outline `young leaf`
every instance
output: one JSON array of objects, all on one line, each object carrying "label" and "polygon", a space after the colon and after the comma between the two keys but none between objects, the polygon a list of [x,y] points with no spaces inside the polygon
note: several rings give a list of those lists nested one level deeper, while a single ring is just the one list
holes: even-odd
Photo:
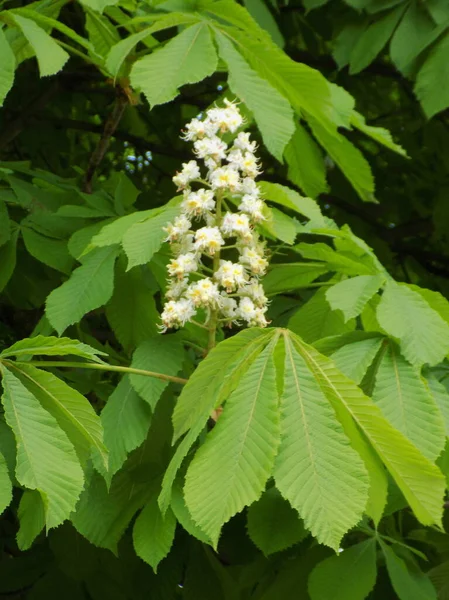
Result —
[{"label": "young leaf", "polygon": [[38,62],[41,77],[53,75],[59,72],[63,67],[69,58],[69,54],[59,46],[55,40],[51,37],[39,26],[32,20],[19,15],[15,12],[10,14],[16,24],[20,29],[34,51]]},{"label": "young leaf", "polygon": [[14,371],[20,380],[48,412],[54,417],[73,445],[76,451],[81,464],[85,465],[94,449],[98,452],[105,467],[107,467],[108,461],[107,450],[103,442],[103,430],[100,419],[95,412],[88,400],[76,390],[51,373],[36,368],[31,365],[22,364],[18,367],[14,366]]},{"label": "young leaf", "polygon": [[[136,350],[133,355],[132,366],[134,368],[151,370],[163,374],[176,376],[182,367],[184,356],[183,348],[179,338],[172,335],[162,336],[158,335],[142,343]],[[133,374],[131,374],[130,379],[132,386],[149,405],[153,411],[162,393],[167,386],[168,382],[160,379]]]},{"label": "young leaf", "polygon": [[112,297],[106,307],[106,315],[109,323],[120,343],[127,352],[131,351],[142,342],[154,336],[158,333],[157,325],[159,317],[154,297],[154,291],[149,288],[144,279],[141,269],[132,269],[126,273],[120,262],[116,271],[114,290]]},{"label": "young leaf", "polygon": [[127,271],[135,266],[148,263],[156,252],[159,250],[166,236],[163,226],[165,225],[176,216],[179,210],[176,206],[167,206],[162,211],[146,219],[134,224],[124,233],[122,241],[123,248],[128,259],[128,264]]},{"label": "young leaf", "polygon": [[338,369],[345,375],[356,383],[360,384],[367,370],[372,363],[378,352],[381,347],[383,341],[381,337],[366,339],[344,345],[331,355],[332,360],[334,361]]},{"label": "young leaf", "polygon": [[208,435],[204,444],[200,447],[187,471],[184,492],[186,504],[195,522],[209,536],[216,548],[222,526],[235,514],[259,498],[271,473],[279,442],[278,398],[273,353],[274,340],[262,351],[242,377],[237,388],[228,398],[223,412],[214,428]]},{"label": "young leaf", "polygon": [[198,82],[213,74],[217,66],[217,55],[211,37],[209,27],[204,23],[199,23],[189,27],[168,42],[164,47],[137,61],[133,66],[130,77],[132,86],[143,91],[151,107],[168,102],[176,97],[179,92],[178,88],[186,84]]},{"label": "young leaf", "polygon": [[297,122],[295,131],[285,150],[285,158],[288,168],[288,177],[290,181],[303,190],[303,192],[312,198],[316,198],[322,193],[326,192],[328,189],[324,159],[319,147],[303,126]]},{"label": "young leaf", "polygon": [[0,451],[0,515],[5,510],[10,503],[12,499],[12,484],[11,479],[9,474],[8,465],[4,456]]},{"label": "young leaf", "polygon": [[322,391],[332,404],[341,422],[345,423],[349,418],[355,422],[389,471],[417,517],[424,524],[440,523],[441,517],[442,496],[444,492],[444,479],[438,468],[422,455],[413,444],[392,426],[383,416],[379,408],[350,380],[338,371],[332,361],[320,354],[313,348],[305,344],[294,334],[288,334],[293,336],[295,345],[313,373]]},{"label": "young leaf", "polygon": [[437,600],[437,596],[436,591],[427,575],[422,572],[414,565],[409,565],[392,550],[392,547],[380,541],[381,548],[384,555],[387,569],[391,582],[399,600]]},{"label": "young leaf", "polygon": [[99,248],[89,254],[83,264],[76,269],[65,283],[51,292],[46,301],[46,316],[59,335],[69,326],[77,322],[87,313],[104,305],[110,298],[113,292],[114,266],[117,255],[116,247]]},{"label": "young leaf", "polygon": [[231,338],[223,341],[210,352],[205,360],[201,362],[183,389],[174,410],[173,417],[174,432],[173,437],[174,442],[185,433],[188,432],[177,448],[164,475],[161,493],[158,500],[162,511],[166,510],[170,502],[171,492],[176,475],[189,450],[204,428],[213,409],[221,405],[238,383],[243,374],[274,333],[273,330],[266,332],[256,328],[252,328],[243,331]]},{"label": "young leaf", "polygon": [[176,526],[176,520],[170,508],[163,516],[160,510],[157,500],[157,493],[153,495],[136,520],[133,529],[133,541],[136,554],[152,567],[155,573],[161,560],[166,557],[173,543]]},{"label": "young leaf", "polygon": [[377,309],[377,318],[381,327],[390,335],[400,340],[401,349],[404,356],[408,361],[417,366],[421,366],[428,362],[431,366],[441,362],[449,350],[449,326],[437,312],[431,308],[421,295],[411,289],[405,284],[399,284],[393,281],[388,281]]},{"label": "young leaf", "polygon": [[359,600],[364,600],[375,586],[377,572],[376,565],[376,540],[372,538],[345,549],[339,554],[330,557],[319,563],[313,570],[309,578],[308,588],[311,600]]},{"label": "young leaf", "polygon": [[378,366],[373,394],[373,400],[380,408],[390,423],[412,441],[417,448],[430,460],[435,461],[444,448],[445,442],[445,430],[442,416],[434,400],[421,377],[419,371],[405,360],[391,343],[384,353]]},{"label": "young leaf", "polygon": [[101,414],[101,419],[104,431],[104,442],[109,452],[109,460],[107,472],[100,467],[100,472],[104,473],[109,484],[117,471],[121,468],[130,452],[140,446],[144,441],[148,433],[152,416],[151,410],[147,403],[138,395],[130,384],[129,377],[125,375],[109,398]]},{"label": "young leaf", "polygon": [[105,355],[107,354],[79,341],[64,337],[60,338],[49,336],[38,335],[31,338],[25,338],[17,342],[5,350],[1,352],[0,356],[4,358],[13,356],[17,357],[26,356],[44,355],[49,356],[61,356],[70,355],[82,357],[99,363],[103,362],[97,355]]},{"label": "young leaf", "polygon": [[362,460],[350,446],[329,402],[321,390],[313,372],[301,356],[289,336],[285,336],[285,361],[284,390],[281,399],[281,441],[273,475],[278,489],[299,513],[307,527],[319,542],[337,549],[344,534],[360,520],[368,500],[368,477]]},{"label": "young leaf", "polygon": [[46,523],[45,514],[45,508],[42,497],[37,490],[24,490],[18,508],[19,528],[17,534],[17,543],[19,548],[23,551],[29,549],[36,538],[40,534],[44,528]]},{"label": "young leaf", "polygon": [[366,304],[378,290],[384,281],[384,276],[380,274],[378,275],[363,275],[343,280],[331,287],[326,292],[326,297],[333,310],[341,310],[344,314],[346,321],[359,315],[363,310]]},{"label": "young leaf", "polygon": [[295,128],[292,109],[285,97],[254,71],[226,37],[217,30],[215,33],[218,44],[220,56],[227,64],[229,71],[228,82],[231,90],[244,102],[254,115],[257,124],[261,132],[264,143],[267,149],[282,163],[284,150],[292,136]]},{"label": "young leaf", "polygon": [[5,98],[13,84],[16,64],[16,61],[14,53],[8,42],[3,29],[0,29],[0,55],[2,59],[0,66],[0,107],[2,106]]},{"label": "young leaf", "polygon": [[297,543],[306,537],[308,533],[296,510],[291,507],[288,502],[284,500],[276,488],[271,488],[263,494],[261,498],[249,507],[247,517],[248,534],[257,547],[267,556],[285,549]]},{"label": "young leaf", "polygon": [[310,343],[329,336],[340,334],[351,331],[355,329],[355,321],[351,320],[346,323],[341,313],[331,309],[325,297],[326,289],[322,288],[313,295],[312,298],[296,311],[290,319],[288,325],[290,329],[301,336],[304,340]]},{"label": "young leaf", "polygon": [[69,517],[75,506],[83,487],[83,473],[74,449],[68,438],[58,425],[56,419],[45,410],[31,392],[3,365],[2,370],[4,394],[2,398],[6,421],[13,431],[16,439],[17,452],[16,476],[19,483],[25,487],[39,491],[44,501],[46,528],[56,527]]}]

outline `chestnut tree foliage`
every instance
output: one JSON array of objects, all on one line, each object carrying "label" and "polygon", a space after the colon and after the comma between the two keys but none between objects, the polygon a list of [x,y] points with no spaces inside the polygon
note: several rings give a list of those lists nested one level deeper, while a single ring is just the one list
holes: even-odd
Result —
[{"label": "chestnut tree foliage", "polygon": [[[46,0],[0,0],[0,370],[2,391],[0,421],[0,596],[31,599],[274,600],[296,598],[315,600],[448,600],[449,592],[448,484],[449,480],[449,238],[449,137],[449,7],[444,0]],[[269,271],[261,281],[270,303],[264,317],[234,323],[200,307],[193,321],[161,333],[161,314],[168,302],[167,269],[172,258],[166,227],[179,216],[182,196],[171,179],[194,156],[179,136],[187,121],[236,100],[264,168],[257,179],[264,211],[251,225],[263,242]]]}]

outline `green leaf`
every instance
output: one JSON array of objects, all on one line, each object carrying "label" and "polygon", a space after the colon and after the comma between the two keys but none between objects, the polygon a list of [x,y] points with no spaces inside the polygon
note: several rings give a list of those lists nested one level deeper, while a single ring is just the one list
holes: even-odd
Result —
[{"label": "green leaf", "polygon": [[[176,376],[182,367],[184,359],[184,353],[182,345],[178,337],[171,335],[158,335],[139,345],[133,355],[132,368],[145,369],[168,375]],[[135,374],[131,374],[130,379],[132,386],[149,405],[154,410],[159,399],[169,382],[155,378]]]},{"label": "green leaf", "polygon": [[4,29],[0,29],[0,55],[2,59],[0,66],[0,108],[3,104],[4,100],[13,84],[16,64],[15,56],[10,46],[3,30]]},{"label": "green leaf", "polygon": [[17,543],[19,548],[23,551],[29,549],[36,538],[43,530],[46,522],[45,515],[45,507],[42,497],[38,491],[34,490],[24,490],[18,508],[19,528],[17,534]]},{"label": "green leaf", "polygon": [[[4,244],[10,239],[11,235],[11,222],[9,218],[9,215],[7,207],[6,202],[0,198],[0,247]],[[1,28],[0,30],[0,37],[1,35]],[[1,97],[0,100],[1,103]]]},{"label": "green leaf", "polygon": [[367,135],[380,144],[402,156],[407,157],[406,151],[399,145],[395,143],[390,132],[386,129],[379,127],[371,126],[367,125],[364,117],[356,111],[352,111],[351,116],[351,124],[362,132]]},{"label": "green leaf", "polygon": [[176,520],[170,508],[163,516],[159,508],[157,500],[157,494],[154,493],[147,505],[143,508],[134,525],[133,530],[133,541],[136,554],[152,567],[155,573],[161,560],[166,557],[173,543],[176,525]]},{"label": "green leaf", "polygon": [[89,36],[89,39],[99,56],[105,57],[113,46],[121,39],[117,31],[108,18],[103,16],[92,10],[86,9],[86,22],[85,26]]},{"label": "green leaf", "polygon": [[247,515],[247,522],[248,534],[257,547],[267,556],[285,549],[304,539],[308,534],[298,514],[280,494],[276,488],[271,488],[263,494],[261,498],[250,506]]},{"label": "green leaf", "polygon": [[83,264],[76,269],[65,283],[51,292],[46,301],[46,315],[51,324],[60,335],[69,326],[79,321],[85,314],[106,304],[113,294],[114,266],[117,255],[117,248],[111,247],[98,249],[89,253]]},{"label": "green leaf", "polygon": [[178,13],[172,13],[158,19],[152,26],[127,36],[112,47],[107,57],[106,66],[110,73],[116,78],[123,64],[127,57],[136,45],[140,42],[150,38],[152,33],[176,26],[197,22],[198,18],[194,15]]},{"label": "green leaf", "polygon": [[370,165],[359,150],[350,141],[340,134],[330,134],[319,122],[314,119],[309,119],[312,131],[319,142],[326,150],[331,158],[339,167],[345,176],[363,201],[368,202],[374,202],[375,185],[373,176]]},{"label": "green leaf", "polygon": [[101,13],[102,13],[105,8],[109,6],[114,6],[118,4],[118,0],[80,0],[81,3],[88,8],[92,9]]},{"label": "green leaf", "polygon": [[372,260],[367,253],[363,254],[357,254],[341,249],[337,252],[327,244],[321,243],[307,244],[309,243],[301,243],[295,246],[295,250],[301,254],[306,258],[314,260],[322,260],[327,264],[328,270],[351,276],[368,274],[371,275],[375,274],[377,270]]},{"label": "green leaf", "polygon": [[266,200],[290,209],[304,216],[313,222],[316,227],[325,227],[326,225],[324,218],[316,201],[310,198],[300,196],[297,192],[288,187],[277,184],[261,181],[259,186]]},{"label": "green leaf", "polygon": [[429,15],[426,7],[414,2],[409,5],[405,14],[398,26],[391,40],[390,47],[390,53],[391,59],[399,71],[408,76],[411,67],[411,63],[417,58],[422,50],[421,45],[435,28],[435,23]]},{"label": "green leaf", "polygon": [[280,240],[289,245],[293,244],[296,238],[298,231],[296,222],[290,217],[276,208],[271,208],[265,205],[264,210],[265,221],[258,227],[265,236],[267,232],[269,237]]},{"label": "green leaf", "polygon": [[360,384],[367,370],[372,363],[382,344],[383,340],[379,337],[362,340],[344,345],[333,353],[332,352],[331,357],[338,369],[345,375],[356,383]]},{"label": "green leaf", "polygon": [[16,230],[12,235],[10,240],[0,247],[0,293],[5,288],[15,269],[16,263],[17,242],[18,236],[18,231]]},{"label": "green leaf", "polygon": [[106,307],[106,314],[108,321],[118,340],[125,350],[129,352],[144,341],[158,333],[157,325],[159,317],[154,297],[154,291],[149,288],[140,269],[132,269],[126,273],[119,260],[116,271],[114,290],[112,297]]},{"label": "green leaf", "polygon": [[292,136],[295,128],[292,109],[285,97],[254,71],[226,37],[217,30],[215,34],[218,44],[220,57],[226,62],[229,71],[228,82],[231,90],[244,102],[254,115],[257,124],[261,132],[264,143],[268,150],[281,162],[285,148]]},{"label": "green leaf", "polygon": [[179,210],[176,206],[167,206],[157,214],[139,222],[134,224],[124,233],[122,241],[123,248],[128,259],[128,265],[127,270],[139,265],[148,263],[156,252],[159,250],[167,234],[163,229],[163,226],[173,219],[178,214]]},{"label": "green leaf", "polygon": [[185,503],[183,492],[184,479],[178,478],[175,482],[172,491],[170,506],[177,520],[181,525],[189,534],[205,544],[211,544],[209,537],[199,528],[193,520],[191,515]]},{"label": "green leaf", "polygon": [[[150,217],[159,213],[161,209],[150,209],[152,210],[137,211],[119,218],[103,226],[97,234],[92,237],[91,244],[92,247],[100,247],[109,246],[122,243],[123,237],[128,229],[133,225]],[[85,253],[92,248],[87,249],[87,247]]]},{"label": "green leaf", "polygon": [[363,310],[366,304],[379,289],[384,282],[384,276],[380,274],[371,276],[369,275],[359,276],[344,280],[327,289],[326,294],[326,298],[333,310],[341,310],[344,314],[345,318],[345,322],[352,318],[357,317]]},{"label": "green leaf", "polygon": [[428,119],[449,106],[449,86],[446,85],[449,69],[446,58],[449,50],[449,33],[446,33],[431,50],[427,58],[416,76],[415,93],[419,100]]},{"label": "green leaf", "polygon": [[227,398],[224,410],[217,423],[195,455],[187,471],[184,492],[186,504],[195,522],[210,537],[215,548],[223,525],[238,512],[259,498],[271,473],[279,442],[279,421],[277,404],[278,400],[273,353],[274,340],[266,347],[242,376],[237,389]]},{"label": "green leaf", "polygon": [[100,419],[87,399],[76,390],[51,373],[36,368],[31,365],[21,364],[20,367],[14,367],[17,375],[27,388],[41,404],[56,420],[61,429],[65,432],[76,451],[81,464],[86,464],[94,448],[98,452],[105,467],[107,467],[108,461],[107,450],[103,442],[103,430]]},{"label": "green leaf", "polygon": [[34,337],[22,339],[1,352],[0,356],[4,358],[12,356],[16,357],[41,355],[52,356],[59,356],[72,355],[82,357],[100,363],[104,362],[96,355],[105,355],[107,354],[79,341],[64,337],[60,338],[49,336],[38,335]]},{"label": "green leaf", "polygon": [[393,33],[406,8],[402,4],[377,19],[363,32],[351,53],[349,71],[351,75],[358,73],[367,67],[376,57],[382,50]]},{"label": "green leaf", "polygon": [[323,156],[318,146],[304,127],[297,122],[295,131],[290,141],[285,150],[285,157],[288,168],[288,179],[312,198],[316,198],[321,194],[328,191],[328,187],[326,179],[326,170]]},{"label": "green leaf", "polygon": [[263,284],[266,294],[271,295],[279,294],[288,291],[303,288],[322,275],[327,272],[327,268],[320,263],[304,263],[295,263],[275,264],[271,265],[270,270],[263,280]]},{"label": "green leaf", "polygon": [[32,20],[19,15],[15,13],[10,13],[11,17],[19,28],[31,46],[36,56],[39,66],[40,76],[42,77],[56,74],[61,70],[69,58],[69,54],[64,50],[39,26]]},{"label": "green leaf", "polygon": [[56,527],[69,517],[75,506],[83,487],[83,473],[74,449],[66,434],[60,429],[55,418],[48,413],[29,390],[3,365],[2,370],[4,394],[2,398],[6,421],[13,431],[16,439],[17,451],[16,477],[19,483],[25,487],[40,491],[45,508],[46,529]]},{"label": "green leaf", "polygon": [[146,439],[151,422],[152,414],[149,406],[136,392],[130,384],[129,377],[125,375],[113,391],[101,413],[101,420],[104,431],[104,442],[109,452],[109,460],[107,474],[104,469],[100,469],[110,485],[113,476],[123,465],[129,453],[140,446]]},{"label": "green leaf", "polygon": [[346,322],[340,312],[331,310],[325,296],[326,292],[326,288],[321,288],[301,307],[296,311],[290,319],[288,325],[289,329],[300,335],[308,343],[314,342],[322,338],[347,332],[355,329],[355,321],[353,320]]},{"label": "green leaf", "polygon": [[390,546],[380,540],[380,545],[385,558],[387,570],[393,587],[399,600],[437,600],[437,594],[428,576],[423,573],[416,567],[407,563],[401,558],[397,556]]},{"label": "green leaf", "polygon": [[347,427],[348,423],[355,422],[389,471],[398,486],[404,495],[417,518],[424,524],[440,523],[441,516],[442,496],[444,492],[444,479],[437,467],[422,455],[415,446],[389,423],[382,414],[379,408],[350,380],[338,371],[333,362],[294,336],[295,344],[315,376],[323,392],[332,404],[340,421]]},{"label": "green leaf", "polygon": [[180,86],[190,83],[195,83],[213,74],[217,66],[217,55],[211,37],[209,27],[202,22],[189,27],[168,42],[164,47],[137,61],[133,66],[130,77],[132,86],[143,91],[151,107],[171,101],[178,95]]},{"label": "green leaf", "polygon": [[301,356],[291,338],[285,334],[284,392],[281,398],[281,442],[273,474],[277,488],[299,513],[307,527],[318,541],[337,550],[343,535],[361,519],[368,499],[368,479],[365,467],[360,457],[350,446],[348,440],[327,399],[316,380],[314,372]]},{"label": "green leaf", "polygon": [[199,365],[184,387],[175,406],[173,414],[173,425],[174,429],[173,442],[180,438],[184,433],[188,432],[177,448],[164,475],[159,502],[161,510],[166,510],[170,502],[172,486],[178,471],[189,450],[204,428],[214,408],[219,407],[238,383],[242,375],[274,333],[274,331],[263,331],[257,328],[245,329],[235,336],[223,341],[215,347]]},{"label": "green leaf", "polygon": [[417,366],[427,363],[434,365],[442,361],[449,351],[449,326],[437,312],[431,308],[421,295],[411,289],[405,284],[399,284],[392,281],[388,281],[377,309],[377,318],[381,327],[389,334],[400,341],[401,349],[404,356],[408,361]]},{"label": "green leaf", "polygon": [[426,380],[430,394],[431,394],[435,402],[439,408],[445,424],[446,437],[449,437],[449,395],[447,390],[445,386],[441,383],[434,377],[430,375]]},{"label": "green leaf", "polygon": [[12,500],[12,484],[11,479],[9,473],[7,461],[2,453],[0,453],[0,515],[8,507]]},{"label": "green leaf", "polygon": [[364,600],[375,586],[377,572],[376,565],[376,540],[372,538],[345,549],[339,554],[330,557],[319,563],[313,570],[309,578],[308,588],[311,600],[359,600]]},{"label": "green leaf", "polygon": [[43,235],[27,227],[22,227],[21,232],[27,251],[35,258],[41,262],[61,272],[66,274],[70,273],[74,260],[70,255],[68,250],[66,241],[53,239]]},{"label": "green leaf", "polygon": [[372,397],[390,423],[412,441],[417,448],[430,460],[435,461],[444,448],[445,442],[445,432],[443,419],[438,407],[421,377],[419,371],[405,360],[391,343],[383,354],[377,369],[374,391]]},{"label": "green leaf", "polygon": [[280,31],[276,21],[267,6],[263,0],[244,0],[245,7],[260,27],[268,32],[275,43],[281,48],[285,46],[285,41]]}]

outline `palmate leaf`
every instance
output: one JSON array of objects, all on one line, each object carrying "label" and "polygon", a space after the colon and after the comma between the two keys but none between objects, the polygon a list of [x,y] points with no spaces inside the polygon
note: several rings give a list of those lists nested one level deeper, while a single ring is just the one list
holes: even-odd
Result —
[{"label": "palmate leaf", "polygon": [[445,446],[445,429],[443,419],[438,407],[420,375],[419,371],[404,359],[391,342],[383,354],[377,369],[374,389],[372,397],[390,423],[412,441],[417,448],[427,457],[433,461],[439,456]]},{"label": "palmate leaf", "polygon": [[10,503],[12,499],[12,484],[11,479],[9,474],[8,465],[5,458],[0,451],[0,515]]},{"label": "palmate leaf", "polygon": [[174,442],[187,432],[185,436],[177,447],[163,478],[162,489],[159,499],[160,510],[166,510],[170,502],[171,490],[177,473],[184,459],[206,424],[213,409],[221,404],[238,383],[240,378],[273,335],[275,330],[262,331],[256,328],[244,330],[237,335],[222,342],[208,354],[205,360],[201,362],[183,389],[173,412]]},{"label": "palmate leaf", "polygon": [[216,29],[215,34],[219,49],[220,57],[226,62],[229,72],[228,81],[230,88],[248,107],[253,113],[257,124],[261,132],[264,143],[268,150],[281,162],[285,148],[292,136],[295,128],[293,117],[293,111],[288,101],[274,88],[265,80],[260,77],[248,64],[227,38]]},{"label": "palmate leaf", "polygon": [[344,314],[346,321],[359,315],[363,310],[366,304],[379,289],[384,281],[384,276],[380,274],[376,275],[362,275],[341,281],[328,289],[326,292],[326,297],[333,310],[341,310]]},{"label": "palmate leaf", "polygon": [[137,61],[133,66],[130,77],[132,86],[143,91],[151,107],[169,102],[177,96],[182,85],[195,83],[213,74],[217,66],[217,55],[213,44],[209,27],[204,23],[199,23],[189,27],[167,43],[164,47]]},{"label": "palmate leaf", "polygon": [[3,29],[0,29],[0,56],[2,56],[2,60],[0,66],[0,107],[2,106],[5,98],[12,86],[13,86],[16,63],[15,57],[13,52],[4,33]]},{"label": "palmate leaf", "polygon": [[386,420],[377,406],[350,380],[337,370],[333,362],[303,342],[293,334],[288,334],[293,337],[295,345],[313,373],[321,389],[333,406],[339,419],[347,431],[349,419],[359,427],[354,431],[354,435],[361,431],[389,472],[405,497],[416,516],[424,524],[439,524],[441,520],[441,509],[444,490],[444,479],[437,467],[433,464],[405,437]]},{"label": "palmate leaf", "polygon": [[301,196],[295,191],[283,185],[262,181],[259,186],[265,198],[269,201],[290,209],[306,217],[313,222],[316,227],[325,227],[326,223],[319,207],[315,200]]},{"label": "palmate leaf", "polygon": [[248,510],[247,521],[248,534],[257,547],[267,556],[285,549],[297,543],[306,537],[308,533],[296,510],[283,498],[277,489],[273,487],[266,491],[259,500],[252,504]]},{"label": "palmate leaf", "polygon": [[335,352],[331,354],[331,357],[340,371],[356,383],[360,384],[368,369],[382,346],[383,339],[380,337],[376,337],[358,341],[344,345]]},{"label": "palmate leaf", "polygon": [[87,399],[76,390],[51,373],[23,363],[18,367],[14,365],[14,373],[47,411],[54,417],[73,445],[76,451],[81,464],[85,465],[94,449],[98,452],[103,465],[107,467],[108,462],[107,449],[103,442],[103,430],[100,419]]},{"label": "palmate leaf", "polygon": [[443,110],[449,105],[449,92],[447,86],[442,86],[441,82],[446,80],[448,70],[446,58],[449,47],[449,35],[447,32],[432,48],[418,73],[416,78],[415,93],[421,104],[426,115],[429,119],[434,115]]},{"label": "palmate leaf", "polygon": [[429,391],[440,410],[442,416],[445,424],[446,437],[449,437],[449,395],[447,390],[445,386],[433,376],[431,374],[426,377],[426,381]]},{"label": "palmate leaf", "polygon": [[58,425],[56,419],[45,410],[29,390],[3,365],[2,370],[4,394],[2,399],[6,421],[13,431],[16,439],[17,451],[16,477],[20,484],[29,489],[36,490],[41,494],[45,509],[46,529],[56,527],[69,517],[74,508],[82,490],[84,481],[83,473],[74,449],[67,436]]},{"label": "palmate leaf", "polygon": [[83,264],[76,269],[68,280],[50,293],[46,301],[46,315],[51,324],[60,335],[68,326],[79,321],[85,314],[106,304],[112,295],[114,276],[114,266],[117,255],[117,247],[98,248],[89,254]]},{"label": "palmate leaf", "polygon": [[376,563],[376,540],[372,538],[345,549],[341,553],[330,557],[319,563],[313,570],[309,578],[308,588],[311,600],[360,600],[364,600],[369,594],[375,585],[377,572]]},{"label": "palmate leaf", "polygon": [[43,530],[45,526],[45,508],[42,497],[38,491],[34,490],[24,490],[23,494],[20,501],[18,509],[19,527],[17,534],[17,542],[20,549],[25,550],[29,549],[36,538]]},{"label": "palmate leaf", "polygon": [[279,420],[277,406],[278,400],[273,352],[278,337],[274,337],[243,375],[236,390],[227,399],[225,408],[216,425],[196,454],[187,471],[184,492],[186,504],[194,520],[211,539],[216,548],[222,526],[234,515],[259,498],[271,473],[279,441]]},{"label": "palmate leaf", "polygon": [[143,211],[137,211],[118,218],[102,227],[100,231],[93,236],[91,242],[91,247],[86,248],[85,252],[95,247],[104,247],[122,243],[123,237],[128,229],[134,224],[156,215],[160,213],[160,209],[150,209]]},{"label": "palmate leaf", "polygon": [[99,363],[103,362],[97,355],[105,356],[105,353],[77,340],[64,337],[60,338],[49,336],[38,335],[31,338],[25,338],[14,344],[5,350],[1,352],[0,356],[4,358],[13,356],[17,357],[41,355],[52,356],[61,356],[70,355],[82,357]]},{"label": "palmate leaf", "polygon": [[323,263],[304,262],[300,263],[289,263],[281,264],[277,263],[270,266],[270,270],[264,278],[263,283],[264,288],[267,295],[273,295],[305,287],[320,276],[327,272],[327,268],[321,264]]},{"label": "palmate leaf", "polygon": [[273,474],[277,487],[285,498],[297,509],[305,524],[319,542],[337,549],[344,534],[360,520],[368,500],[368,476],[362,460],[351,447],[341,425],[338,421],[333,410],[310,369],[299,353],[291,337],[285,335],[285,348],[284,390],[281,399],[281,441]]},{"label": "palmate leaf", "polygon": [[377,310],[377,318],[381,327],[389,334],[400,341],[401,351],[405,358],[414,365],[420,366],[427,362],[432,366],[442,361],[449,351],[449,325],[436,311],[432,309],[423,297],[405,284],[399,284],[391,280],[387,283]]}]

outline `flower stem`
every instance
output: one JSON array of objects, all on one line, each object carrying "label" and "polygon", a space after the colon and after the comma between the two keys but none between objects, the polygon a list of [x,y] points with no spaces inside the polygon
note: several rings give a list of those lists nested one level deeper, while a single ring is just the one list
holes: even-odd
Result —
[{"label": "flower stem", "polygon": [[183,384],[186,384],[188,380],[178,377],[131,367],[94,363],[59,361],[29,361],[25,362],[15,361],[5,361],[5,363],[9,363],[13,366],[27,365],[31,365],[39,367],[51,367],[74,368],[79,368],[109,371],[140,375],[155,378],[166,381]]}]

